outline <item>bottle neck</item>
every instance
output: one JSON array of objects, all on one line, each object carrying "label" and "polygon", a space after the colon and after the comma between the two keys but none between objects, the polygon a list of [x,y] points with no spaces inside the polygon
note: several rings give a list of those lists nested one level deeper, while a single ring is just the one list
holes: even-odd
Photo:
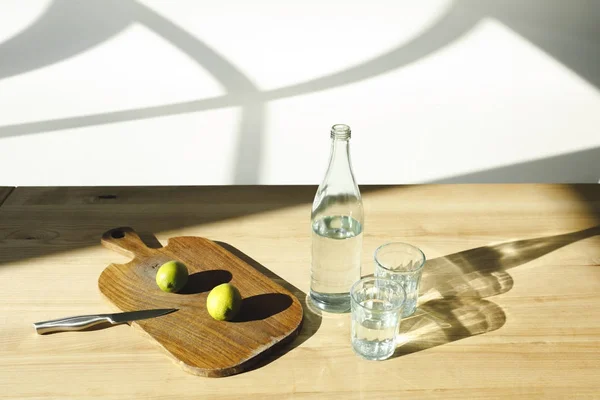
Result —
[{"label": "bottle neck", "polygon": [[350,156],[350,143],[348,139],[332,138],[331,145],[331,151],[328,169],[325,179],[333,192],[342,192],[353,191],[356,184],[353,173]]},{"label": "bottle neck", "polygon": [[312,219],[327,215],[343,215],[350,216],[362,224],[364,222],[361,197],[359,189],[354,177],[350,156],[350,128],[346,125],[334,125],[331,134],[331,149],[328,168],[324,179],[318,188],[313,205],[311,217]]},{"label": "bottle neck", "polygon": [[330,164],[329,168],[337,168],[344,169],[351,172],[349,148],[349,143],[351,136],[351,131],[349,126],[344,124],[337,124],[332,127],[330,134],[331,140],[331,147]]},{"label": "bottle neck", "polygon": [[331,143],[331,148],[329,168],[330,170],[334,169],[338,169],[342,172],[351,170],[350,155],[350,143],[348,139],[340,139],[332,138]]}]

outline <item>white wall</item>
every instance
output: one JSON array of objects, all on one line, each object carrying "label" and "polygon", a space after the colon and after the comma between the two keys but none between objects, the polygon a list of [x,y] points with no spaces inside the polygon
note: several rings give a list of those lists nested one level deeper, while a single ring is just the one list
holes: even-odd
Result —
[{"label": "white wall", "polygon": [[474,182],[597,182],[600,177],[600,2],[549,0],[412,1],[376,0],[361,2],[322,0],[305,1],[89,0],[1,0],[0,5],[0,185],[154,185],[259,183],[264,184],[318,183],[323,176],[329,152],[329,126],[345,122],[353,128],[353,164],[359,183]]}]

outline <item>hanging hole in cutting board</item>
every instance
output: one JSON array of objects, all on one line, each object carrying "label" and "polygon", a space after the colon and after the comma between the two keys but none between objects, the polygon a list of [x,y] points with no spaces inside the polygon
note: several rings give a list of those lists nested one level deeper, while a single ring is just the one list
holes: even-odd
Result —
[{"label": "hanging hole in cutting board", "polygon": [[125,237],[125,232],[121,230],[116,230],[111,232],[111,237],[115,239],[120,239]]}]

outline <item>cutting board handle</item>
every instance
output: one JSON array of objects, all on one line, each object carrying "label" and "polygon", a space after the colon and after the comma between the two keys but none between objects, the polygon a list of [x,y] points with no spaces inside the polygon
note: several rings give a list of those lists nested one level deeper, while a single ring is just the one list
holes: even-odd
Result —
[{"label": "cutting board handle", "polygon": [[132,258],[138,258],[141,256],[145,256],[151,253],[154,249],[147,247],[132,227],[120,227],[109,230],[102,235],[101,242],[104,246],[119,253]]}]

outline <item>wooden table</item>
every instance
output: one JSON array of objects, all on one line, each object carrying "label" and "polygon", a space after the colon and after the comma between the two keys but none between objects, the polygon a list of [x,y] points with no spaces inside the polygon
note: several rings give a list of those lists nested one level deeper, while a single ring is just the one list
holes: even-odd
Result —
[{"label": "wooden table", "polygon": [[600,185],[426,185],[422,186],[362,187],[367,220],[362,274],[372,273],[372,250],[386,241],[406,241],[421,247],[427,256],[418,314],[401,324],[408,342],[399,348],[394,358],[381,362],[365,361],[354,355],[349,345],[349,314],[320,317],[308,312],[300,337],[286,350],[252,371],[226,378],[202,378],[185,373],[137,331],[126,325],[95,331],[38,336],[31,322],[65,316],[112,311],[97,289],[98,276],[109,263],[127,259],[100,246],[100,234],[115,226],[131,226],[140,232],[153,233],[164,244],[170,236],[193,235],[229,242],[287,281],[301,298],[309,289],[310,252],[309,217],[315,187],[20,188],[0,190],[0,399],[180,399],[289,398],[313,399],[484,398],[600,398]]}]

